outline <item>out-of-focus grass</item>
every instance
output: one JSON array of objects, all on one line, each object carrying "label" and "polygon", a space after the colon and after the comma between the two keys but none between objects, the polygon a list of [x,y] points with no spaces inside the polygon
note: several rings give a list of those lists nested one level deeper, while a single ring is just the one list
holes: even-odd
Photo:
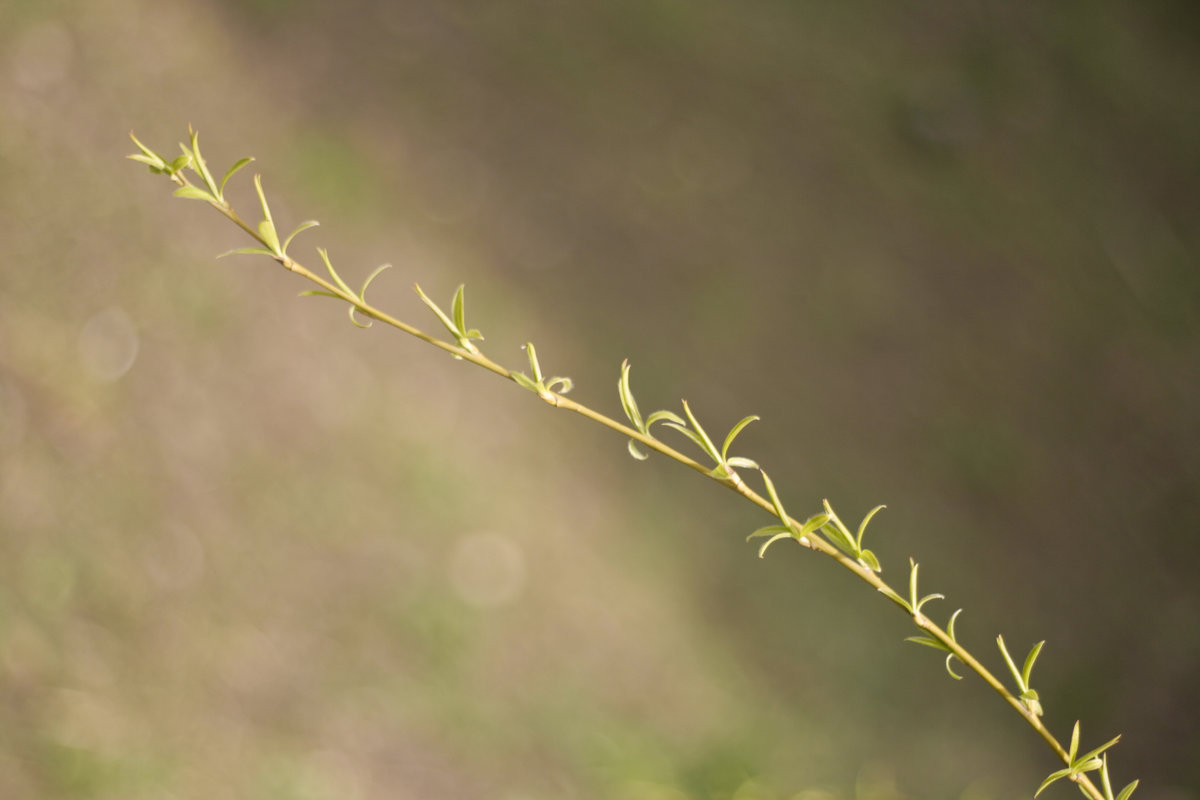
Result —
[{"label": "out-of-focus grass", "polygon": [[125,129],[164,149],[193,122],[215,164],[256,154],[281,220],[322,219],[297,245],[326,244],[348,277],[394,261],[374,296],[414,320],[426,313],[405,287],[415,279],[440,298],[462,279],[489,353],[517,366],[527,338],[585,400],[615,410],[617,364],[631,356],[639,399],[657,408],[684,394],[715,423],[762,413],[744,444],[783,484],[790,509],[829,497],[848,514],[888,501],[875,535],[889,572],[915,554],[929,585],[967,608],[959,629],[983,653],[999,629],[1014,643],[1048,638],[1040,688],[1055,729],[1127,733],[1113,757],[1120,781],[1140,774],[1147,797],[1195,784],[1192,684],[1199,652],[1189,571],[1196,521],[1196,141],[1195,63],[1152,8],[928,10],[884,4],[733,6],[715,3],[583,4],[550,12],[536,4],[158,4],[117,0],[92,4],[10,4],[0,9],[1,92],[7,119],[0,137],[0,515],[0,797],[681,798],[949,795],[995,797],[1027,792],[1054,765],[981,688],[950,683],[929,654],[898,643],[906,629],[884,604],[796,549],[760,562],[740,539],[762,520],[687,475],[626,459],[624,445],[396,336],[353,330],[329,303],[291,298],[300,287],[265,262],[209,259],[240,242],[233,231],[123,160]]}]

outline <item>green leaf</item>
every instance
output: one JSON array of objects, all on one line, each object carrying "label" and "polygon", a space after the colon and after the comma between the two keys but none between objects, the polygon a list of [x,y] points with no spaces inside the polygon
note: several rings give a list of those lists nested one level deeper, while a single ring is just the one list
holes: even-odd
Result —
[{"label": "green leaf", "polygon": [[220,193],[223,199],[223,193],[228,182],[233,176],[237,172],[255,159],[252,157],[245,157],[240,159],[231,166],[224,176],[219,187]]},{"label": "green leaf", "polygon": [[544,380],[539,361],[537,357],[535,348],[532,342],[528,342],[521,348],[526,350],[531,369],[540,393],[544,387]]},{"label": "green leaf", "polygon": [[759,558],[763,558],[768,548],[775,542],[784,538],[793,538],[793,532],[785,528],[783,532],[778,533],[770,537],[760,548],[758,554]]},{"label": "green leaf", "polygon": [[[627,358],[622,362],[621,376],[618,382],[618,389],[623,409],[627,418],[634,427],[641,432],[648,435],[648,425],[644,424],[637,405],[630,388],[629,377],[631,366]],[[630,440],[632,454],[634,452],[633,448],[634,442]],[[635,453],[634,458],[639,457]],[[644,460],[644,454],[640,460]]]},{"label": "green leaf", "polygon": [[641,461],[648,459],[649,454],[643,451],[635,440],[629,438],[627,445],[630,454],[634,459]]},{"label": "green leaf", "polygon": [[842,551],[852,556],[857,556],[855,544],[848,534],[838,525],[836,519],[832,519],[822,528],[822,532]]},{"label": "green leaf", "polygon": [[354,293],[333,267],[327,250],[318,246],[317,250],[331,277],[340,289],[347,295],[354,297]]},{"label": "green leaf", "polygon": [[868,549],[864,549],[859,552],[858,561],[864,566],[873,572],[878,573],[882,571],[881,565],[873,552]]},{"label": "green leaf", "polygon": [[[857,530],[856,541],[856,547],[861,550],[864,533],[870,521],[878,512],[887,507],[884,505],[879,505],[874,508],[865,516]],[[878,572],[880,570],[874,570]]]},{"label": "green leaf", "polygon": [[674,429],[685,435],[702,449],[705,449],[705,444],[701,437],[683,424],[672,422],[664,422],[666,426]]},{"label": "green leaf", "polygon": [[1042,783],[1035,793],[1034,798],[1038,797],[1042,791],[1050,785],[1059,780],[1073,773],[1070,768],[1064,768],[1050,774]]},{"label": "green leaf", "polygon": [[365,294],[368,287],[376,277],[384,271],[392,267],[392,264],[382,264],[369,274],[365,280],[359,293],[359,298],[365,302]]},{"label": "green leaf", "polygon": [[828,522],[828,514],[819,513],[812,516],[805,522],[797,533],[798,538],[803,538],[816,531]]},{"label": "green leaf", "polygon": [[324,290],[307,290],[299,293],[298,297],[313,296],[323,296],[341,300],[339,296]]},{"label": "green leaf", "polygon": [[1087,763],[1096,762],[1096,766],[1085,770],[1081,767],[1081,771],[1089,771],[1100,768],[1101,763],[1098,757],[1099,755],[1119,742],[1121,736],[1118,735],[1103,745],[1087,753],[1078,759],[1078,763]]},{"label": "green leaf", "polygon": [[1140,781],[1135,779],[1135,780],[1125,786],[1114,800],[1127,800],[1132,794],[1137,787]]},{"label": "green leaf", "polygon": [[792,524],[788,516],[785,511],[772,480],[766,472],[760,469],[760,473],[763,479],[777,516],[785,527],[792,530]]},{"label": "green leaf", "polygon": [[189,165],[191,162],[191,157],[186,153],[177,157],[166,166],[168,172],[169,172],[173,175]]},{"label": "green leaf", "polygon": [[679,426],[686,426],[685,422],[680,416],[669,410],[659,410],[651,414],[646,420],[646,428],[644,432],[648,433],[650,427],[657,422],[665,420],[672,422]]},{"label": "green leaf", "polygon": [[1020,690],[1024,691],[1029,688],[1020,672],[1018,672],[1014,662],[1011,657],[1004,642],[1002,635],[997,635],[997,644]]},{"label": "green leaf", "polygon": [[[146,159],[152,159],[160,165],[165,164],[164,160],[156,153],[147,147],[142,143],[137,138],[131,130],[129,136],[138,148],[139,148]],[[151,163],[135,155],[127,156],[127,157],[135,160],[139,160],[145,163]]]},{"label": "green leaf", "polygon": [[732,443],[740,432],[751,423],[760,419],[757,415],[751,415],[744,418],[737,423],[733,427],[727,435],[724,441],[720,456],[721,461],[726,461],[728,450]]},{"label": "green leaf", "polygon": [[1024,663],[1022,673],[1022,682],[1024,687],[1030,687],[1031,673],[1035,662],[1045,643],[1044,639],[1033,646]]},{"label": "green leaf", "polygon": [[300,232],[319,225],[318,220],[308,220],[303,222],[285,238],[282,244],[281,251],[286,254],[287,249],[291,242]]},{"label": "green leaf", "polygon": [[437,305],[424,293],[419,285],[414,283],[414,287],[420,298],[435,314],[447,329],[457,337],[461,337],[461,332],[456,329],[455,324]]},{"label": "green leaf", "polygon": [[280,257],[283,255],[277,233],[273,222],[269,219],[263,219],[258,224],[257,229],[260,237],[271,251],[274,256]]},{"label": "green leaf", "polygon": [[258,196],[265,220],[273,222],[269,208],[262,185],[261,174],[255,174],[254,179],[255,188]]},{"label": "green leaf", "polygon": [[907,636],[904,641],[911,642],[943,651],[948,651],[949,649],[945,644],[938,640],[928,636]]},{"label": "green leaf", "polygon": [[758,469],[759,465],[754,461],[748,458],[740,457],[731,457],[725,463],[730,467],[750,469]]},{"label": "green leaf", "polygon": [[790,533],[791,529],[785,526],[779,525],[770,525],[759,528],[747,536],[747,541],[756,537],[769,536],[774,536],[780,533]]},{"label": "green leaf", "polygon": [[217,199],[208,192],[190,184],[187,184],[176,189],[173,193],[174,196],[183,198],[199,200],[211,203],[217,203]]},{"label": "green leaf", "polygon": [[1080,736],[1080,722],[1077,720],[1074,726],[1070,742],[1068,760],[1071,764],[1075,763],[1077,754]]},{"label": "green leaf", "polygon": [[138,154],[126,155],[126,158],[132,160],[148,165],[152,171],[159,173],[163,172],[166,168],[166,163],[160,158],[156,156],[149,156]]},{"label": "green leaf", "polygon": [[538,394],[542,393],[542,388],[535,382],[523,373],[514,371],[510,373],[512,379],[520,385]]},{"label": "green leaf", "polygon": [[465,320],[464,298],[465,284],[460,284],[457,288],[452,301],[452,315],[455,321],[458,331],[465,337],[467,330]]},{"label": "green leaf", "polygon": [[193,158],[192,168],[201,176],[210,192],[215,197],[220,195],[220,191],[200,152],[198,141],[198,132],[193,129],[189,125],[189,130],[191,141],[191,149],[190,153]]},{"label": "green leaf", "polygon": [[373,322],[370,318],[366,318],[366,321],[359,323],[357,315],[355,314],[361,310],[355,305],[351,304],[348,308],[348,314],[350,322],[356,327],[362,329],[366,329],[372,326]]},{"label": "green leaf", "polygon": [[221,258],[236,254],[263,255],[274,257],[275,254],[268,250],[262,248],[250,247],[245,248],[240,248],[224,252],[218,255],[217,258]]},{"label": "green leaf", "polygon": [[[567,377],[554,377],[545,382],[546,390],[552,392],[556,392],[562,395],[569,393],[573,387],[573,382],[571,378]],[[555,386],[561,386],[561,389],[556,389]]]},{"label": "green leaf", "polygon": [[699,423],[685,399],[682,402],[685,413],[692,426],[699,438],[697,440],[708,455],[717,463],[722,463],[723,459],[710,438]]},{"label": "green leaf", "polygon": [[910,603],[887,585],[878,587],[877,591],[883,594],[894,602],[912,613],[912,607]]}]

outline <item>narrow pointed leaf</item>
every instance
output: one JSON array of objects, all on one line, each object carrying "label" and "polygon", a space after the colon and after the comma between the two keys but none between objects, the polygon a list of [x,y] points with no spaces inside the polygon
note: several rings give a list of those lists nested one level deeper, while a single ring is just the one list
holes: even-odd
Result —
[{"label": "narrow pointed leaf", "polygon": [[859,562],[872,571],[878,573],[882,571],[881,565],[873,552],[867,548],[859,552],[858,557]]},{"label": "narrow pointed leaf", "polygon": [[218,255],[217,258],[223,258],[228,256],[237,254],[258,255],[264,255],[274,257],[274,253],[268,250],[261,248],[248,247],[246,248],[240,248],[224,252]]},{"label": "narrow pointed leaf", "polygon": [[758,469],[759,465],[751,459],[742,457],[731,457],[725,463],[729,466],[737,468],[754,469]]},{"label": "narrow pointed leaf", "polygon": [[308,220],[303,222],[285,238],[282,244],[282,250],[285,254],[291,242],[300,232],[319,225],[318,220]]},{"label": "narrow pointed leaf", "polygon": [[256,190],[265,219],[272,222],[270,210],[268,205],[262,185],[261,174],[255,174],[254,181]]},{"label": "narrow pointed leaf", "polygon": [[1034,797],[1037,798],[1040,793],[1050,785],[1059,780],[1071,774],[1072,770],[1069,768],[1065,768],[1051,773],[1043,782],[1035,793]]},{"label": "narrow pointed leaf", "polygon": [[922,606],[933,600],[945,599],[944,595],[940,593],[933,593],[922,597],[916,604],[915,611],[919,613]]},{"label": "narrow pointed leaf", "polygon": [[804,537],[818,530],[828,523],[828,514],[819,513],[812,516],[805,522],[797,533],[799,537]]},{"label": "narrow pointed leaf", "polygon": [[299,293],[298,296],[302,297],[309,296],[323,296],[341,300],[342,299],[338,295],[322,290],[307,290]]},{"label": "narrow pointed leaf", "polygon": [[214,196],[219,195],[220,191],[200,152],[198,141],[198,132],[190,129],[191,141],[191,154],[193,157],[193,168],[202,178],[210,191]]},{"label": "narrow pointed leaf", "polygon": [[222,195],[229,180],[241,169],[248,164],[255,160],[253,157],[244,157],[235,162],[226,172],[222,180],[219,188]]},{"label": "narrow pointed leaf", "polygon": [[628,450],[632,457],[640,461],[648,460],[649,454],[642,450],[638,443],[632,439],[628,439]]},{"label": "narrow pointed leaf", "polygon": [[263,219],[258,223],[257,228],[260,237],[271,251],[273,255],[280,256],[283,254],[275,227],[273,223],[270,219]]},{"label": "narrow pointed leaf", "polygon": [[[1103,745],[1087,753],[1078,759],[1079,762],[1088,762],[1094,759],[1099,761],[1098,756],[1106,750],[1113,746],[1120,740],[1121,736],[1118,735]],[[1099,768],[1100,764],[1098,762],[1095,768]]]},{"label": "narrow pointed leaf", "polygon": [[1028,685],[1026,684],[1022,675],[1017,669],[1006,646],[1002,635],[997,635],[997,644],[1020,690],[1024,691],[1028,689]]},{"label": "narrow pointed leaf", "polygon": [[452,315],[460,332],[465,336],[467,330],[465,322],[464,294],[465,290],[465,284],[460,284],[457,288],[452,301]]},{"label": "narrow pointed leaf", "polygon": [[177,188],[173,193],[174,196],[183,198],[200,200],[212,203],[217,203],[216,198],[208,192],[198,187],[189,184]]},{"label": "narrow pointed leaf", "polygon": [[779,525],[770,525],[759,528],[747,536],[747,541],[756,537],[769,536],[774,536],[781,533],[790,533],[790,529],[785,526]]},{"label": "narrow pointed leaf", "polygon": [[543,386],[544,380],[535,348],[532,342],[527,342],[522,348],[526,350],[529,362],[534,379],[540,390]]},{"label": "narrow pointed leaf", "polygon": [[340,289],[347,295],[354,297],[354,293],[346,282],[341,277],[332,265],[331,260],[326,249],[318,247],[317,250],[331,277]]},{"label": "narrow pointed leaf", "polygon": [[883,594],[897,604],[912,613],[912,607],[910,603],[888,586],[884,586],[878,587],[878,591]]},{"label": "narrow pointed leaf", "polygon": [[686,427],[686,423],[680,416],[673,412],[668,410],[660,410],[650,414],[646,421],[646,432],[648,433],[650,427],[657,422],[665,420],[676,424],[680,426]]},{"label": "narrow pointed leaf", "polygon": [[511,375],[512,379],[520,385],[534,392],[539,394],[542,392],[542,388],[537,383],[521,372],[512,372]]},{"label": "narrow pointed leaf", "polygon": [[721,463],[723,459],[710,438],[699,423],[689,406],[686,400],[682,401],[685,414],[690,422],[692,427],[699,436],[698,440],[705,451],[715,462]]},{"label": "narrow pointed leaf", "polygon": [[725,461],[730,446],[740,432],[749,424],[760,419],[757,415],[751,415],[744,418],[734,425],[725,438],[721,452],[721,460]]},{"label": "narrow pointed leaf", "polygon": [[856,536],[856,541],[857,547],[861,549],[864,533],[870,521],[878,512],[887,507],[884,505],[878,505],[867,514],[859,525]]},{"label": "narrow pointed leaf", "polygon": [[1022,680],[1025,687],[1031,686],[1031,673],[1034,665],[1045,643],[1044,639],[1033,646],[1024,663],[1022,673]]},{"label": "narrow pointed leaf", "polygon": [[785,531],[777,534],[768,539],[760,548],[758,554],[759,558],[763,558],[767,550],[772,544],[780,539],[787,538],[792,538],[792,531],[785,529]]},{"label": "narrow pointed leaf", "polygon": [[447,329],[457,337],[461,337],[461,332],[457,330],[453,321],[437,305],[424,293],[419,285],[414,283],[415,290],[421,299],[435,314]]},{"label": "narrow pointed leaf", "polygon": [[166,163],[160,158],[156,156],[149,156],[138,154],[126,155],[126,158],[132,160],[148,165],[152,170],[161,171],[166,168]]},{"label": "narrow pointed leaf", "polygon": [[360,300],[365,300],[365,294],[367,289],[374,279],[384,271],[391,268],[392,264],[382,264],[369,274],[365,280],[359,293]]},{"label": "narrow pointed leaf", "polygon": [[618,382],[618,389],[623,409],[627,418],[636,429],[643,433],[648,433],[648,425],[644,424],[637,405],[630,388],[629,377],[631,366],[628,359],[625,359],[622,364],[621,376]]},{"label": "narrow pointed leaf", "polygon": [[1074,726],[1070,743],[1068,761],[1073,764],[1076,760],[1080,736],[1080,722],[1077,720]]},{"label": "narrow pointed leaf", "polygon": [[1140,781],[1135,779],[1135,780],[1125,786],[1114,800],[1127,800],[1133,793]]},{"label": "narrow pointed leaf", "polygon": [[950,652],[945,659],[945,669],[952,678],[956,680],[962,680],[963,676],[955,672],[952,668],[952,662],[958,657],[952,652]]},{"label": "narrow pointed leaf", "polygon": [[373,321],[369,318],[364,318],[365,322],[359,322],[358,318],[355,313],[359,311],[356,305],[351,304],[348,308],[348,315],[351,323],[356,327],[362,329],[366,329],[372,327]]},{"label": "narrow pointed leaf", "polygon": [[[573,382],[571,378],[567,377],[554,377],[545,383],[547,390],[553,392],[564,395],[570,392],[573,387]],[[556,389],[555,386],[560,386],[561,388]]]},{"label": "narrow pointed leaf", "polygon": [[907,636],[904,641],[911,642],[943,651],[948,651],[947,646],[940,641],[931,637],[923,636]]},{"label": "narrow pointed leaf", "polygon": [[[161,157],[138,140],[132,131],[129,134],[131,139],[142,152],[147,157],[155,159],[162,164],[163,161]],[[130,158],[134,158],[134,156],[129,156]]]},{"label": "narrow pointed leaf", "polygon": [[791,528],[791,524],[788,516],[783,506],[773,482],[765,471],[760,469],[760,473],[763,479],[777,516],[785,527]]},{"label": "narrow pointed leaf", "polygon": [[665,425],[675,429],[686,436],[695,443],[704,451],[706,445],[699,435],[684,425],[673,422],[666,422]]}]

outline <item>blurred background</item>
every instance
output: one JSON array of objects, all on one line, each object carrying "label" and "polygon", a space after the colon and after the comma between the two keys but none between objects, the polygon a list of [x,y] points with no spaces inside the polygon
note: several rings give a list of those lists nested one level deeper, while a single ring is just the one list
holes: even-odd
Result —
[{"label": "blurred background", "polygon": [[[550,2],[7,0],[0,14],[0,798],[122,798],[788,800],[1027,797],[1058,763],[1035,735],[978,680],[950,681],[936,652],[903,643],[909,621],[840,568],[784,542],[760,561],[743,537],[770,518],[664,458],[634,463],[620,438],[383,326],[357,331],[332,301],[294,298],[306,286],[265,259],[212,257],[248,241],[204,205],[170,199],[170,183],[128,160],[128,131],[167,154],[194,124],[214,172],[254,154],[281,228],[320,219],[291,249],[312,265],[320,243],[352,284],[386,261],[371,298],[431,333],[440,327],[410,290],[414,280],[442,303],[465,281],[468,313],[493,359],[524,370],[520,344],[533,339],[547,373],[574,377],[577,399],[620,417],[616,382],[625,357],[644,413],[688,399],[711,432],[758,413],[734,450],[769,468],[792,514],[807,516],[827,497],[850,523],[881,502],[869,539],[893,585],[903,586],[913,555],[939,622],[960,606],[959,638],[1003,675],[994,637],[1002,632],[1017,657],[1047,639],[1033,682],[1060,738],[1081,718],[1085,748],[1124,733],[1111,758],[1117,787],[1138,776],[1144,800],[1200,795],[1200,600],[1194,565],[1200,528],[1200,49],[1200,15],[1192,3],[731,3],[702,0]],[[248,170],[229,194],[247,216],[256,215]],[[1076,797],[1065,782],[1043,796]]]}]

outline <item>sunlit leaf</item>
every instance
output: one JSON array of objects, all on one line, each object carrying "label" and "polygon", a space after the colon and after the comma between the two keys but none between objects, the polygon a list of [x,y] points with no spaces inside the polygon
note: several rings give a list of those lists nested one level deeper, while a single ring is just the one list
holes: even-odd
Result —
[{"label": "sunlit leaf", "polygon": [[629,439],[627,444],[630,455],[641,462],[649,458],[649,454],[643,451],[635,440]]},{"label": "sunlit leaf", "polygon": [[268,250],[261,248],[251,247],[240,248],[224,252],[218,255],[217,258],[223,258],[228,256],[237,254],[258,255],[264,255],[274,257],[275,254]]},{"label": "sunlit leaf", "polygon": [[222,196],[226,186],[230,179],[241,169],[248,164],[255,160],[253,157],[244,157],[235,162],[226,172],[220,184],[219,189]]},{"label": "sunlit leaf", "polygon": [[303,222],[294,230],[289,234],[283,242],[281,248],[282,252],[286,253],[287,249],[291,242],[300,232],[319,225],[318,220],[308,220]]},{"label": "sunlit leaf", "polygon": [[340,289],[347,295],[352,297],[355,295],[347,283],[343,280],[333,266],[327,250],[318,246],[317,251],[326,267],[328,273]]},{"label": "sunlit leaf", "polygon": [[732,457],[727,460],[726,464],[732,467],[750,469],[758,469],[759,465],[751,459],[742,457]]},{"label": "sunlit leaf", "polygon": [[730,446],[740,432],[751,423],[760,419],[757,415],[751,415],[744,418],[734,425],[726,437],[723,444],[720,455],[720,460],[725,461]]},{"label": "sunlit leaf", "polygon": [[1073,773],[1070,768],[1064,768],[1050,774],[1042,783],[1035,793],[1034,798],[1038,797],[1042,791],[1050,785],[1059,780]]},{"label": "sunlit leaf", "polygon": [[465,313],[464,302],[465,284],[460,284],[457,288],[452,300],[452,315],[457,328],[461,335],[466,336],[467,329],[465,322]]},{"label": "sunlit leaf", "polygon": [[189,184],[177,188],[173,193],[174,196],[183,198],[200,200],[212,203],[217,202],[216,198],[206,191],[198,187]]},{"label": "sunlit leaf", "polygon": [[542,389],[538,384],[523,373],[514,371],[510,373],[512,379],[520,385],[536,393],[541,393]]},{"label": "sunlit leaf", "polygon": [[785,528],[784,531],[776,534],[763,543],[759,550],[758,554],[759,558],[763,558],[768,548],[775,542],[784,538],[794,538],[791,530]]},{"label": "sunlit leaf", "polygon": [[859,553],[857,558],[862,565],[874,572],[878,573],[882,571],[879,561],[873,552],[868,549],[862,549]]},{"label": "sunlit leaf", "polygon": [[1136,779],[1123,788],[1120,793],[1116,796],[1115,800],[1127,800],[1133,793],[1140,781]]},{"label": "sunlit leaf", "polygon": [[644,424],[637,405],[630,388],[629,377],[631,366],[628,359],[624,359],[622,365],[621,377],[618,382],[618,389],[623,409],[627,418],[636,429],[643,433],[648,433],[648,425]]},{"label": "sunlit leaf", "polygon": [[532,342],[528,342],[521,348],[526,350],[531,370],[533,372],[534,380],[540,392],[542,388],[544,380],[535,348]]},{"label": "sunlit leaf", "polygon": [[697,440],[708,455],[717,463],[721,463],[723,459],[710,438],[704,430],[691,410],[686,400],[683,400],[682,403],[685,413],[690,423],[692,428],[698,436]]},{"label": "sunlit leaf", "polygon": [[261,174],[255,174],[254,179],[254,183],[263,213],[264,217],[267,221],[272,221],[271,213],[269,208],[262,185]]},{"label": "sunlit leaf", "polygon": [[664,421],[672,422],[680,426],[686,426],[685,422],[680,416],[673,412],[668,410],[659,410],[650,414],[646,421],[646,432],[648,433],[650,427],[657,422]]},{"label": "sunlit leaf", "polygon": [[[554,377],[545,382],[546,389],[551,392],[555,392],[564,395],[570,392],[573,387],[573,382],[571,378],[567,377]],[[562,387],[556,390],[556,386]]]},{"label": "sunlit leaf", "polygon": [[257,228],[260,237],[271,251],[273,255],[280,256],[282,253],[277,233],[273,222],[269,219],[263,219],[258,223]]},{"label": "sunlit leaf", "polygon": [[368,275],[363,284],[359,293],[359,298],[365,302],[365,294],[367,289],[374,279],[384,271],[390,268],[393,265],[385,263],[378,267]]},{"label": "sunlit leaf", "polygon": [[773,482],[767,473],[760,468],[760,472],[777,516],[785,527],[791,528],[791,523],[788,516],[785,511]]},{"label": "sunlit leaf", "polygon": [[1031,673],[1034,665],[1045,643],[1045,639],[1035,644],[1027,656],[1023,666],[1022,675],[1022,682],[1024,687],[1029,687],[1031,683]]},{"label": "sunlit leaf", "polygon": [[856,536],[856,544],[857,548],[861,549],[865,531],[870,521],[878,512],[887,507],[884,505],[878,505],[869,512],[867,514],[859,525]]},{"label": "sunlit leaf", "polygon": [[457,337],[460,336],[460,332],[456,329],[455,324],[437,305],[437,304],[426,295],[418,284],[414,283],[414,287],[420,298],[435,314],[447,329]]},{"label": "sunlit leaf", "polygon": [[996,640],[999,648],[1020,690],[1024,691],[1029,688],[1022,675],[1017,669],[1015,664],[1008,651],[1002,635],[998,635]]}]

